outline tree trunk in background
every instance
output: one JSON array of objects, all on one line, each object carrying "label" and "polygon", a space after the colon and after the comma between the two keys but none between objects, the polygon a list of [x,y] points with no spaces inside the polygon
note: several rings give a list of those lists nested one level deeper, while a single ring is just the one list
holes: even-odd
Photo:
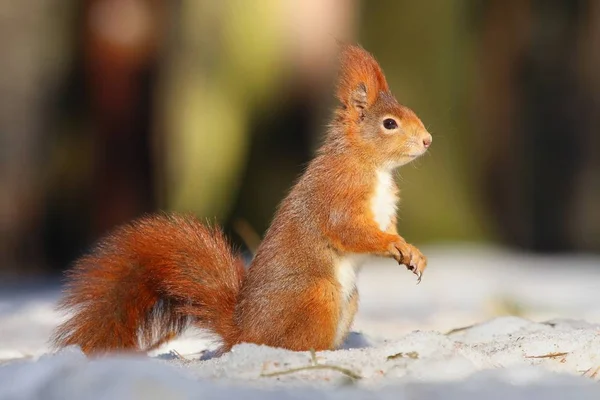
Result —
[{"label": "tree trunk in background", "polygon": [[93,124],[93,150],[92,235],[96,237],[102,235],[109,229],[154,209],[154,168],[151,156],[151,123],[153,91],[153,78],[157,53],[162,37],[166,8],[163,0],[88,0],[86,4],[83,31],[84,39],[83,44],[85,82],[90,110],[90,120]]},{"label": "tree trunk in background", "polygon": [[584,111],[586,119],[589,124],[586,134],[582,173],[578,177],[574,203],[572,209],[572,216],[569,227],[579,250],[600,252],[600,125],[600,1],[589,1],[581,19],[581,24],[578,28],[581,41],[577,45],[577,61],[576,68],[580,78],[579,85],[584,101]]},{"label": "tree trunk in background", "polygon": [[2,1],[0,16],[0,99],[0,200],[0,270],[21,273],[27,273],[41,269],[43,260],[40,225],[46,193],[45,187],[48,174],[39,173],[45,163],[48,146],[47,133],[49,119],[48,100],[55,95],[58,83],[65,73],[65,60],[69,55],[66,24],[73,4],[69,1],[45,0]]},{"label": "tree trunk in background", "polygon": [[563,251],[581,249],[591,250],[591,243],[580,242],[581,237],[572,230],[581,173],[591,154],[592,137],[596,135],[591,119],[593,107],[593,91],[589,78],[582,74],[580,66],[582,53],[591,51],[574,43],[587,43],[583,27],[599,21],[586,18],[594,1],[546,1],[497,0],[479,3],[481,13],[476,16],[482,37],[479,44],[482,78],[475,104],[474,114],[479,116],[481,125],[479,143],[483,156],[483,179],[488,207],[494,219],[497,230],[506,243],[538,251]]},{"label": "tree trunk in background", "polygon": [[52,99],[52,110],[55,120],[50,130],[52,146],[49,152],[46,168],[50,175],[46,190],[46,201],[43,208],[45,218],[40,229],[44,235],[46,262],[55,269],[63,269],[108,230],[155,208],[155,175],[151,141],[151,123],[154,76],[157,52],[161,44],[168,9],[162,0],[87,0],[78,4],[76,16],[71,22],[71,33],[74,56],[69,61],[70,73],[63,83],[61,93]]}]

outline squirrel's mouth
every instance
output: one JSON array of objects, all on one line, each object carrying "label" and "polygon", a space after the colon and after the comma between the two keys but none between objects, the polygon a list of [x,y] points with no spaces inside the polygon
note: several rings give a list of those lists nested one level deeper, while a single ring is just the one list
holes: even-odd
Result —
[{"label": "squirrel's mouth", "polygon": [[423,149],[422,151],[415,153],[410,153],[405,156],[412,158],[417,158],[423,155],[427,152],[427,149]]}]

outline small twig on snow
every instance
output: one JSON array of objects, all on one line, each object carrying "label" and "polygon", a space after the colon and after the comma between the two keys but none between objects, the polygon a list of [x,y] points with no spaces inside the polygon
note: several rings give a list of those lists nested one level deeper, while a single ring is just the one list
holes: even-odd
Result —
[{"label": "small twig on snow", "polygon": [[316,370],[331,370],[339,372],[345,375],[353,380],[359,380],[363,377],[348,369],[341,367],[333,365],[317,364],[319,365],[312,365],[303,367],[293,368],[286,370],[269,373],[261,373],[261,377],[273,377],[290,374],[303,371]]}]

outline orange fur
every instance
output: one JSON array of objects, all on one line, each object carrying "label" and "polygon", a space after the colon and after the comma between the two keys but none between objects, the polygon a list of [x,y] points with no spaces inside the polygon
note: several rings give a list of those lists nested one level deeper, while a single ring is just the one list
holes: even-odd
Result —
[{"label": "orange fur", "polygon": [[389,90],[387,82],[382,70],[374,58],[363,49],[357,46],[349,46],[347,45],[342,47],[340,62],[341,66],[338,80],[337,95],[338,99],[345,105],[349,105],[352,93],[361,83],[370,89],[367,102],[370,106],[375,100],[378,93],[382,91],[386,92]]},{"label": "orange fur", "polygon": [[[431,142],[431,137],[413,111],[398,103],[390,92],[382,71],[373,57],[360,47],[347,45],[342,52],[337,94],[341,102],[323,145],[302,176],[281,204],[246,274],[240,260],[232,253],[220,231],[205,227],[194,218],[174,215],[149,216],[119,229],[105,239],[88,255],[76,262],[61,306],[74,315],[56,330],[54,338],[57,345],[78,344],[88,353],[116,350],[148,350],[177,335],[189,322],[218,334],[223,340],[223,352],[241,341],[299,350],[336,348],[347,334],[358,306],[353,258],[357,253],[392,257],[419,274],[426,268],[426,257],[397,234],[394,215],[384,227],[376,217],[381,211],[375,208],[377,196],[383,196],[384,205],[398,200],[397,189],[391,178],[382,185],[381,176],[423,154]],[[383,123],[390,118],[397,124],[392,130]]]},{"label": "orange fur", "polygon": [[84,352],[119,350],[145,350],[156,347],[157,343],[180,333],[190,321],[200,327],[209,329],[221,336],[226,344],[234,342],[237,334],[233,314],[244,272],[242,261],[233,256],[226,241],[218,230],[208,228],[192,217],[166,214],[146,217],[120,228],[102,240],[91,253],[78,260],[68,274],[69,282],[60,306],[74,314],[54,332],[53,341],[57,346],[80,345]]}]

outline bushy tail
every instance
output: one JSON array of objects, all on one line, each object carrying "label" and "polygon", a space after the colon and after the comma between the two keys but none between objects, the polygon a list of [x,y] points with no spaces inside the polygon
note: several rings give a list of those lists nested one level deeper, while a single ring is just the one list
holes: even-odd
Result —
[{"label": "bushy tail", "polygon": [[142,218],[118,229],[102,240],[91,253],[78,260],[69,273],[64,297],[58,305],[72,316],[56,329],[52,339],[55,346],[79,345],[85,353],[140,350],[147,351],[176,336],[190,323],[218,334],[223,340],[225,349],[234,344],[239,336],[238,328],[234,321],[234,311],[244,276],[243,261],[233,254],[227,241],[219,230],[205,226],[192,216],[161,214]]}]

